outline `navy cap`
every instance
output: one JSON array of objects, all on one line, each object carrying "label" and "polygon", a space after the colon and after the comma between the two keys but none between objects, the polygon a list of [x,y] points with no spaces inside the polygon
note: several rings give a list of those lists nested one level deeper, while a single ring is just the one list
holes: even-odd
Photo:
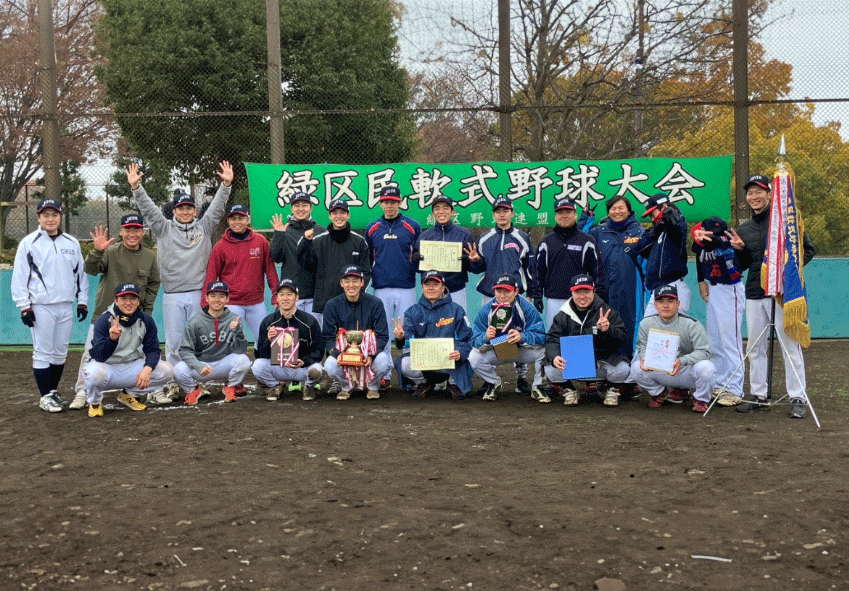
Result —
[{"label": "navy cap", "polygon": [[116,298],[122,295],[133,295],[140,296],[140,289],[137,284],[131,282],[119,284],[116,288],[115,293]]},{"label": "navy cap", "polygon": [[432,208],[439,203],[443,203],[449,205],[454,210],[454,203],[452,199],[444,195],[439,194],[435,197],[432,202]]},{"label": "navy cap", "polygon": [[360,278],[364,278],[363,270],[357,265],[348,265],[342,268],[341,277],[342,278],[349,276],[355,276]]},{"label": "navy cap", "polygon": [[645,204],[646,210],[641,217],[645,217],[651,214],[654,210],[663,205],[671,203],[671,201],[668,195],[664,193],[658,193],[653,195],[647,200]]},{"label": "navy cap", "polygon": [[394,185],[390,185],[382,188],[379,195],[380,201],[394,201],[401,202],[401,196],[400,189]]},{"label": "navy cap", "polygon": [[721,218],[715,216],[705,219],[702,223],[702,230],[712,233],[719,236],[724,236],[729,229],[727,223]]},{"label": "navy cap", "polygon": [[189,204],[187,205],[195,206],[195,199],[190,195],[178,189],[174,191],[173,205],[175,208],[181,205]]},{"label": "navy cap", "polygon": [[497,289],[497,288],[513,290],[517,289],[517,283],[516,278],[512,275],[506,274],[499,277],[494,284],[493,289]]},{"label": "navy cap", "polygon": [[221,292],[229,294],[229,286],[225,282],[221,281],[212,281],[207,286],[207,293],[217,292]]},{"label": "navy cap", "polygon": [[41,213],[45,209],[50,208],[54,209],[61,214],[62,212],[61,202],[58,200],[50,198],[47,198],[40,201],[37,208],[37,213]]},{"label": "navy cap", "polygon": [[275,291],[278,292],[282,289],[286,288],[291,290],[296,294],[300,293],[299,292],[297,284],[292,279],[288,278],[282,278],[278,283]]},{"label": "navy cap", "polygon": [[757,186],[768,191],[771,191],[771,185],[769,180],[766,176],[762,175],[754,175],[749,178],[748,182],[744,186],[744,190],[748,190],[753,185]]},{"label": "navy cap", "polygon": [[554,210],[556,212],[562,210],[571,210],[576,211],[576,204],[574,199],[568,198],[561,198],[556,201]]},{"label": "navy cap", "polygon": [[293,204],[297,202],[306,202],[312,204],[310,195],[302,191],[298,191],[293,194],[290,200],[290,204]]},{"label": "navy cap", "polygon": [[328,212],[331,212],[336,209],[342,209],[345,211],[351,211],[347,202],[341,199],[334,199],[330,204],[328,208]]},{"label": "navy cap", "polygon": [[586,274],[580,274],[573,276],[570,282],[570,290],[575,291],[583,289],[595,289],[594,282],[592,277]]},{"label": "navy cap", "polygon": [[441,282],[443,285],[445,282],[444,277],[442,273],[436,270],[430,270],[422,274],[421,280],[422,284],[430,280],[435,280]]},{"label": "navy cap", "polygon": [[143,228],[144,224],[142,216],[138,214],[129,214],[121,217],[121,227],[136,227]]},{"label": "navy cap", "polygon": [[248,217],[250,216],[249,212],[246,206],[242,204],[233,204],[228,210],[227,217],[234,215],[242,215]]},{"label": "navy cap", "polygon": [[494,212],[497,208],[502,207],[512,210],[514,209],[514,207],[511,200],[502,196],[495,199],[492,206],[492,209]]},{"label": "navy cap", "polygon": [[673,285],[661,285],[654,290],[654,299],[657,300],[663,297],[669,297],[673,298],[678,299],[678,292],[677,288]]}]

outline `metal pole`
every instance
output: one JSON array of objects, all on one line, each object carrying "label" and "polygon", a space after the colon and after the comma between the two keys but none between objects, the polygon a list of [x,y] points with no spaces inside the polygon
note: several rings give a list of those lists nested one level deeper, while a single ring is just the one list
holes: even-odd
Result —
[{"label": "metal pole", "polygon": [[267,61],[268,99],[270,115],[270,122],[271,163],[278,164],[285,164],[284,124],[281,81],[282,77],[280,43],[280,0],[266,0],[267,34]]},{"label": "metal pole", "polygon": [[776,302],[774,297],[771,297],[771,303],[770,324],[768,360],[767,377],[767,400],[771,399],[773,380],[774,354],[774,345],[776,336],[775,327],[775,314]]},{"label": "metal pole", "polygon": [[749,159],[748,64],[748,5],[747,0],[733,0],[732,6],[733,14],[733,66],[734,88],[734,124],[735,146],[735,179],[736,183],[735,200],[735,214],[738,224],[743,219],[748,219],[750,215],[742,190],[749,177],[750,163]]},{"label": "metal pole", "polygon": [[500,112],[499,116],[500,138],[500,159],[505,162],[511,162],[513,153],[512,130],[512,118],[509,108],[512,102],[510,79],[511,75],[510,52],[510,0],[498,0],[499,49],[499,102]]},{"label": "metal pole", "polygon": [[61,199],[60,191],[58,111],[57,94],[57,77],[54,38],[53,12],[51,0],[38,0],[39,46],[40,62],[39,69],[41,88],[42,110],[42,162],[45,178],[45,196],[56,199]]}]

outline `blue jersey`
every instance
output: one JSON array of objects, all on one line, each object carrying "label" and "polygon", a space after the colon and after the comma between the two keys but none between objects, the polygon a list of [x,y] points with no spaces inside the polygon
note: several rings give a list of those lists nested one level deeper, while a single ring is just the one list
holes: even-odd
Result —
[{"label": "blue jersey", "polygon": [[412,254],[415,244],[421,233],[421,227],[416,221],[406,216],[400,215],[393,219],[389,220],[382,216],[368,225],[365,232],[365,236],[372,262],[372,281],[375,289],[388,288],[414,288],[416,266],[412,261]]}]

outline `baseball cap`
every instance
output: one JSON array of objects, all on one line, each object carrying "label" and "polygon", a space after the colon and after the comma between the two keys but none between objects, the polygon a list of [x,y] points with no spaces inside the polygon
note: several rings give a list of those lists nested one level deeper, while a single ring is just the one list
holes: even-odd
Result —
[{"label": "baseball cap", "polygon": [[37,213],[41,213],[44,209],[49,208],[54,209],[61,214],[62,213],[62,209],[60,201],[55,199],[47,198],[40,201],[37,208]]},{"label": "baseball cap", "polygon": [[499,277],[494,284],[493,289],[499,288],[504,289],[513,290],[517,289],[517,282],[515,277],[508,274],[506,274]]},{"label": "baseball cap", "polygon": [[233,204],[228,210],[227,217],[234,215],[242,215],[248,217],[250,216],[248,210],[244,205],[240,204]]},{"label": "baseball cap", "polygon": [[646,210],[642,215],[643,218],[651,214],[654,210],[663,205],[671,203],[671,201],[668,195],[664,193],[658,193],[653,195],[645,202]]},{"label": "baseball cap", "polygon": [[561,198],[556,201],[554,210],[556,212],[562,210],[572,210],[576,211],[576,204],[574,200],[570,198]]},{"label": "baseball cap", "polygon": [[511,200],[502,196],[495,199],[492,206],[492,210],[494,211],[499,208],[502,207],[512,210],[514,209],[514,207]]},{"label": "baseball cap", "polygon": [[175,208],[181,205],[187,204],[195,207],[195,199],[189,194],[178,189],[174,191],[173,205]]},{"label": "baseball cap", "polygon": [[302,191],[298,191],[293,194],[290,200],[290,204],[293,204],[297,202],[304,202],[311,203],[311,199],[310,195]]},{"label": "baseball cap", "polygon": [[435,280],[445,284],[444,277],[441,272],[434,270],[430,270],[422,274],[421,281],[423,285],[426,281]]},{"label": "baseball cap", "polygon": [[401,202],[401,194],[399,188],[393,185],[391,186],[386,186],[381,189],[379,196],[379,201],[394,201]]},{"label": "baseball cap", "polygon": [[138,214],[129,214],[121,217],[121,227],[129,228],[130,227],[136,227],[143,228],[144,224],[142,216]]},{"label": "baseball cap", "polygon": [[574,276],[573,276],[570,282],[570,290],[575,291],[585,289],[590,289],[594,290],[594,281],[592,277],[586,274],[579,274]]},{"label": "baseball cap", "polygon": [[677,288],[673,285],[661,285],[655,289],[654,294],[654,299],[657,300],[663,297],[670,297],[678,300],[678,293]]},{"label": "baseball cap", "polygon": [[704,220],[702,223],[702,230],[721,236],[725,234],[729,229],[727,223],[719,217],[714,216]]},{"label": "baseball cap", "polygon": [[362,269],[357,265],[348,265],[342,268],[341,278],[349,276],[354,276],[358,277],[362,279],[364,277]]},{"label": "baseball cap", "polygon": [[275,291],[278,292],[282,289],[286,288],[291,290],[296,294],[300,293],[299,292],[297,284],[292,279],[288,278],[282,278],[278,283]]},{"label": "baseball cap", "polygon": [[115,293],[116,297],[123,295],[133,295],[140,296],[140,289],[137,284],[131,282],[119,284],[116,288]]},{"label": "baseball cap", "polygon": [[444,195],[437,195],[432,202],[432,208],[439,203],[443,203],[449,205],[454,210],[454,203],[452,199]]},{"label": "baseball cap", "polygon": [[345,211],[351,211],[347,202],[341,199],[334,199],[330,204],[328,208],[328,212],[331,212],[336,209],[342,209]]},{"label": "baseball cap", "polygon": [[221,281],[212,281],[207,286],[207,293],[217,292],[221,292],[229,294],[229,286],[225,282]]},{"label": "baseball cap", "polygon": [[766,176],[762,175],[754,175],[749,178],[748,182],[744,186],[744,190],[748,190],[749,186],[755,185],[768,191],[771,191],[771,185],[769,180]]}]

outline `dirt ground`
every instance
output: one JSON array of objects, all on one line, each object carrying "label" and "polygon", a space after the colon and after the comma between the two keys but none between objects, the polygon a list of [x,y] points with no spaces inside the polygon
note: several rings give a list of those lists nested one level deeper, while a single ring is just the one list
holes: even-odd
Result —
[{"label": "dirt ground", "polygon": [[[688,404],[649,410],[644,400],[609,409],[595,402],[568,409],[561,404],[542,405],[510,393],[498,401],[433,399],[413,401],[397,389],[377,401],[287,398],[273,404],[254,394],[226,406],[217,391],[213,403],[135,412],[109,405],[104,419],[89,419],[84,410],[51,415],[38,409],[28,353],[0,352],[3,379],[0,388],[0,548],[0,589],[172,590],[363,590],[386,589],[445,590],[591,590],[599,577],[619,579],[631,590],[681,590],[849,589],[849,396],[843,365],[849,357],[848,341],[817,341],[806,353],[809,392],[824,429],[818,431],[812,418],[791,421],[787,405],[752,416],[717,407],[706,418],[691,413]],[[80,354],[72,353],[61,387],[69,394]]]}]

